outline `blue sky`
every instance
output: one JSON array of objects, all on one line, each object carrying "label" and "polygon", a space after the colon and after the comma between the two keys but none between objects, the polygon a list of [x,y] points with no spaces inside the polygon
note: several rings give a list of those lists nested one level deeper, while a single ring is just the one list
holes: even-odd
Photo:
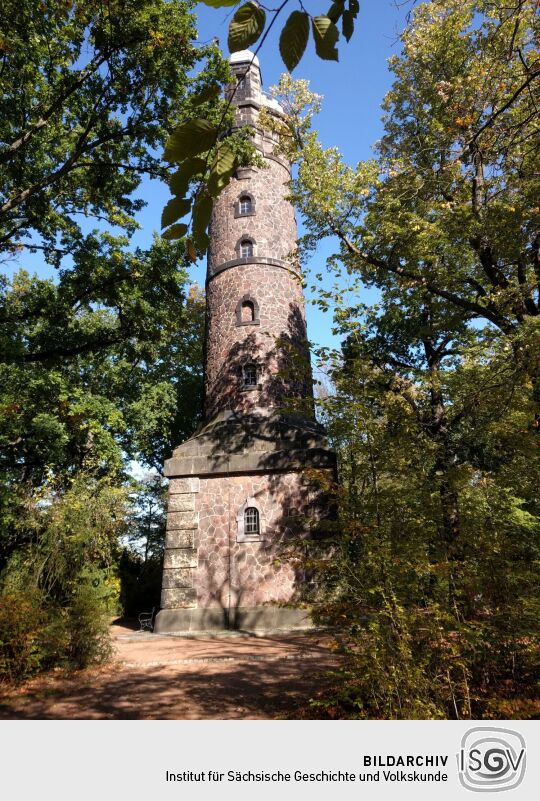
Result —
[{"label": "blue sky", "polygon": [[[373,155],[372,147],[382,133],[380,104],[391,83],[392,77],[387,68],[388,58],[399,51],[399,33],[403,29],[411,3],[402,4],[403,0],[363,0],[354,35],[349,44],[342,40],[339,47],[340,62],[321,61],[315,54],[312,43],[294,73],[294,78],[308,78],[312,90],[324,96],[322,111],[315,122],[324,146],[337,146],[347,161],[353,164]],[[143,247],[150,245],[154,231],[159,230],[161,211],[170,196],[167,186],[157,181],[144,180],[137,193],[147,201],[147,205],[138,215],[141,228],[133,237],[133,244]],[[265,88],[276,83],[285,68],[279,55],[278,36],[289,12],[298,6],[292,1],[290,10],[286,8],[258,54]],[[204,42],[218,36],[222,47],[226,51],[228,23],[231,13],[229,9],[211,9],[199,3],[196,10],[199,20],[199,41]],[[310,305],[307,292],[308,335],[315,344],[336,345],[337,341],[331,334],[332,316]],[[4,266],[8,272],[24,267],[44,277],[52,274],[52,270],[42,263],[40,256],[26,253]],[[323,242],[310,264],[311,273],[324,272],[326,257],[333,252],[333,242]],[[205,264],[201,263],[192,268],[192,280],[204,284]],[[312,13],[323,13],[329,4],[322,5],[314,0],[308,7]]]},{"label": "blue sky", "polygon": [[[322,141],[326,146],[337,145],[347,160],[353,162],[370,157],[372,144],[381,136],[381,100],[391,84],[391,76],[387,68],[387,59],[399,50],[399,34],[404,26],[406,15],[412,6],[411,2],[399,9],[395,0],[363,0],[353,37],[348,44],[343,40],[339,45],[339,62],[322,61],[316,56],[311,41],[303,58],[293,73],[294,78],[307,78],[311,83],[311,88],[325,98],[322,112],[317,119]],[[259,53],[263,82],[266,89],[277,82],[281,73],[285,71],[278,49],[279,34],[289,12],[288,5],[282,13]],[[200,4],[197,8],[199,19],[199,37],[202,42],[217,36],[226,53],[228,22],[231,16],[230,9],[212,9]],[[329,4],[314,0],[306,6],[312,13],[323,13]],[[298,5],[292,0],[290,10],[294,10]]]},{"label": "blue sky", "polygon": [[[324,97],[321,113],[315,121],[323,146],[337,146],[347,162],[354,164],[373,155],[373,145],[382,136],[381,103],[392,82],[387,63],[390,56],[399,52],[399,35],[406,23],[406,16],[413,4],[397,0],[363,0],[351,42],[339,41],[339,62],[322,61],[316,56],[312,42],[293,74],[294,78],[306,78],[310,81],[311,89]],[[264,88],[277,83],[280,75],[285,69],[280,57],[278,47],[279,33],[288,15],[297,5],[293,2],[290,9],[285,8],[259,53]],[[213,9],[198,5],[200,41],[209,40],[217,36],[222,47],[226,48],[228,24],[231,14],[230,9]],[[339,343],[331,334],[332,324],[331,313],[322,311],[309,304],[310,294],[308,290],[307,295],[308,335],[315,344],[334,346]],[[324,273],[326,259],[335,249],[335,243],[326,240],[308,265],[311,273]],[[314,2],[306,7],[313,13],[324,13],[329,6]],[[199,281],[204,280],[204,270],[193,271]],[[326,282],[329,286],[335,280],[329,277]]]}]

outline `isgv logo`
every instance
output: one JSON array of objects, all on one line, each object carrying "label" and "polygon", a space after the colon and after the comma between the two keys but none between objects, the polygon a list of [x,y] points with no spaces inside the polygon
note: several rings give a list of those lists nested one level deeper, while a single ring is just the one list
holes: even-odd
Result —
[{"label": "isgv logo", "polygon": [[509,790],[518,786],[523,781],[526,765],[526,745],[522,734],[512,730],[492,727],[475,727],[467,731],[462,738],[460,751],[457,756],[460,783],[468,790],[480,792],[493,792]]}]

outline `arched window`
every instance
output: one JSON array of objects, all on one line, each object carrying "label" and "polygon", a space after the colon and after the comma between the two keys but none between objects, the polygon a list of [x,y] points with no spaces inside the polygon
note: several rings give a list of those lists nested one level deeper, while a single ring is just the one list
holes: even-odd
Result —
[{"label": "arched window", "polygon": [[253,243],[249,240],[246,239],[241,241],[240,246],[240,258],[248,258],[253,256]]},{"label": "arched window", "polygon": [[246,536],[258,535],[260,532],[260,518],[258,509],[250,506],[245,509],[244,514],[244,532]]},{"label": "arched window", "polygon": [[[237,198],[234,204],[234,214],[235,218],[239,218],[249,216],[253,216],[256,212],[256,199],[245,189],[243,189]],[[241,178],[249,177],[245,173],[245,169],[242,173],[238,172],[236,177]],[[246,233],[242,238],[250,238]]]},{"label": "arched window", "polygon": [[256,300],[253,296],[245,294],[238,302],[235,309],[236,321],[236,326],[256,325],[260,325],[259,314],[259,307]]},{"label": "arched window", "polygon": [[257,367],[254,363],[250,363],[242,366],[242,379],[244,387],[253,387],[257,386]]},{"label": "arched window", "polygon": [[242,301],[241,310],[241,322],[246,323],[253,322],[255,319],[255,307],[253,302],[249,300]]},{"label": "arched window", "polygon": [[257,500],[253,497],[248,497],[239,510],[237,516],[237,542],[259,541],[263,539],[264,531],[264,518]]},{"label": "arched window", "polygon": [[246,195],[242,195],[239,200],[239,210],[240,214],[249,214],[252,210],[252,201],[250,197]]}]

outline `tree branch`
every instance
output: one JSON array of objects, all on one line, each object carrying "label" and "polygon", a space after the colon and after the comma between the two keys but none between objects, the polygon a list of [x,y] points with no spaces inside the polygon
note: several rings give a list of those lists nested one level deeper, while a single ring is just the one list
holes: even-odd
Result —
[{"label": "tree branch", "polygon": [[517,89],[509,100],[505,104],[492,114],[488,120],[481,126],[466,144],[465,149],[470,149],[479,137],[487,128],[491,127],[499,116],[509,109],[522,92],[531,84],[536,77],[540,76],[540,68],[531,73],[525,82]]},{"label": "tree branch", "polygon": [[106,349],[113,345],[118,344],[124,340],[125,335],[123,335],[97,341],[84,343],[77,346],[67,347],[60,346],[47,350],[24,354],[21,360],[26,363],[35,363],[47,361],[52,358],[63,357],[70,357],[87,353],[95,353]]},{"label": "tree branch", "polygon": [[73,83],[65,92],[58,97],[34,125],[29,128],[23,133],[4,150],[0,154],[0,164],[6,163],[14,157],[19,149],[25,145],[33,135],[43,128],[54,114],[61,109],[63,105],[69,97],[77,91],[87,79],[91,75],[105,62],[107,57],[103,54],[98,57],[94,57],[89,64],[80,74],[78,80]]},{"label": "tree branch", "polygon": [[448,300],[460,308],[473,313],[478,317],[484,317],[505,333],[510,334],[515,327],[490,303],[483,306],[471,300],[466,299],[454,293],[437,286],[423,276],[405,269],[398,265],[393,265],[390,260],[379,259],[363,252],[341,231],[329,220],[329,225],[332,231],[342,242],[350,252],[372,266],[384,271],[390,272],[401,277],[406,278],[423,287],[433,294]]}]

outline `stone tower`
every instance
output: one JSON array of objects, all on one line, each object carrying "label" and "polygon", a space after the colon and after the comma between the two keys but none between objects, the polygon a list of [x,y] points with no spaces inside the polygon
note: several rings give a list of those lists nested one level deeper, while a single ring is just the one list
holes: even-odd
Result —
[{"label": "stone tower", "polygon": [[[319,483],[314,480],[314,468],[334,474],[335,459],[314,416],[301,277],[293,257],[297,236],[294,209],[286,198],[291,165],[275,151],[275,135],[260,129],[258,119],[262,106],[279,118],[282,108],[262,92],[258,59],[248,51],[233,54],[230,65],[238,83],[233,99],[237,126],[250,125],[256,129],[255,142],[267,168],[240,168],[215,203],[211,223],[206,288],[207,301],[203,424],[191,439],[176,448],[164,471],[170,480],[161,608],[155,623],[157,632],[201,631],[226,628],[271,629],[304,627],[310,623],[306,613],[283,605],[296,599],[304,577],[282,553],[291,539],[308,536],[313,525],[326,513]],[[226,90],[232,94],[236,82]]]}]

